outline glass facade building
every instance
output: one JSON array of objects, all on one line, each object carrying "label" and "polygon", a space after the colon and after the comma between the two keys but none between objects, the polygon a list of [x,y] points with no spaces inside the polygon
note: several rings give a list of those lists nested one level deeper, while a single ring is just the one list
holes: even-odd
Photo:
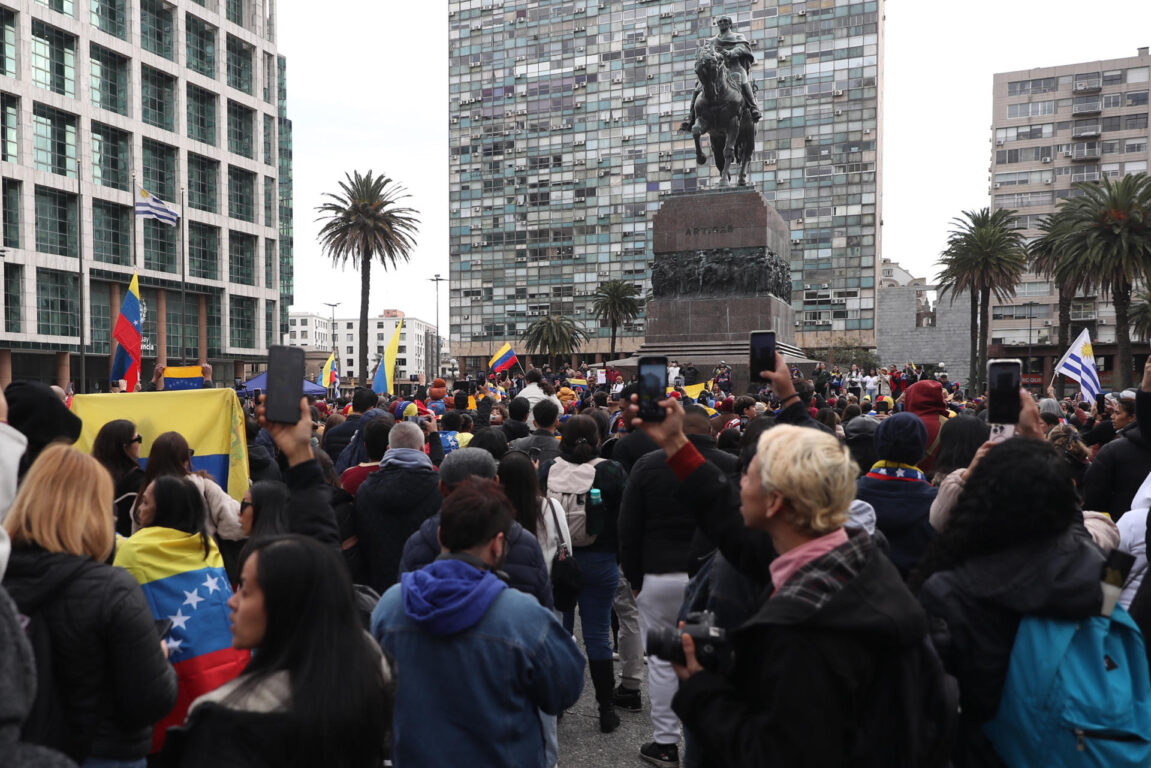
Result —
[{"label": "glass facade building", "polygon": [[[0,231],[3,237],[3,322],[0,326],[0,386],[20,377],[64,384],[70,378],[84,392],[107,387],[112,353],[111,331],[133,273],[138,273],[144,314],[144,374],[165,358],[213,361],[223,382],[244,372],[227,364],[265,360],[268,338],[277,336],[291,302],[291,143],[283,57],[278,56],[274,24],[276,0],[231,3],[190,0],[10,0],[0,11],[0,88]],[[132,180],[182,213],[178,227],[135,215]],[[79,384],[81,343],[85,352],[85,383]]]},{"label": "glass facade building", "polygon": [[[450,333],[453,355],[479,365],[506,340],[516,341],[536,317],[553,313],[571,316],[590,333],[584,357],[607,353],[610,331],[591,316],[591,297],[600,283],[616,278],[636,283],[645,294],[650,287],[650,221],[663,196],[718,186],[706,138],[707,166],[697,167],[690,135],[678,131],[695,88],[694,59],[698,41],[716,34],[715,18],[728,14],[751,44],[756,61],[750,72],[763,113],[749,179],[790,225],[796,341],[805,347],[851,342],[873,347],[880,222],[883,3],[841,0],[775,5],[752,2],[572,2],[541,0],[511,6],[499,2],[450,0]],[[619,349],[624,353],[643,342],[643,318],[620,329]]]}]

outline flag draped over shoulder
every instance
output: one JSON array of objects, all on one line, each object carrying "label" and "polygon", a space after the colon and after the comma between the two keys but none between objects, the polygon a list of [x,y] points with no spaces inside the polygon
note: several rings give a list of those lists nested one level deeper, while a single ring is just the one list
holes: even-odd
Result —
[{"label": "flag draped over shoulder", "polygon": [[233,649],[227,602],[232,593],[219,551],[210,539],[207,558],[204,552],[204,541],[201,536],[169,528],[155,526],[141,529],[130,538],[119,542],[114,564],[128,571],[140,584],[155,620],[169,619],[174,623],[165,638],[178,679],[179,689],[176,707],[154,727],[153,751],[162,747],[166,727],[183,723],[190,704],[198,697],[237,677],[248,663],[250,653]]},{"label": "flag draped over shoulder", "polygon": [[333,352],[323,366],[321,373],[321,379],[320,384],[326,388],[339,387],[338,361],[335,352]]},{"label": "flag draped over shoulder", "polygon": [[497,373],[510,368],[517,364],[518,360],[509,343],[505,343],[492,357],[489,361],[489,370],[493,372]]},{"label": "flag draped over shoulder", "polygon": [[401,317],[385,350],[385,353],[378,365],[372,384],[373,391],[378,394],[393,394],[395,386],[394,378],[396,362],[403,322]]},{"label": "flag draped over shoulder", "polygon": [[143,439],[140,452],[142,466],[146,466],[146,456],[156,437],[165,432],[175,431],[184,436],[193,452],[192,467],[195,471],[206,470],[229,495],[238,500],[242,499],[249,486],[248,459],[245,426],[242,410],[234,390],[220,389],[151,392],[130,394],[100,394],[78,395],[73,398],[72,410],[83,422],[81,434],[75,445],[79,450],[90,452],[96,435],[105,424],[116,419],[132,420]]},{"label": "flag draped over shoulder", "polygon": [[134,392],[140,376],[141,366],[142,325],[141,318],[141,302],[138,281],[138,276],[134,274],[122,303],[120,314],[113,329],[113,338],[119,343],[114,359],[110,378],[114,381],[125,380],[128,392]]},{"label": "flag draped over shoulder", "polygon": [[1090,337],[1088,330],[1084,329],[1058,363],[1055,368],[1056,374],[1062,374],[1078,382],[1084,399],[1094,400],[1101,391],[1101,387],[1098,377]]}]

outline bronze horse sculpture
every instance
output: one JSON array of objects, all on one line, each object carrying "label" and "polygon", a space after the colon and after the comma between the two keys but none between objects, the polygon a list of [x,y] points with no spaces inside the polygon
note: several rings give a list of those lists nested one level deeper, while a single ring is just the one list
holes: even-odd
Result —
[{"label": "bronze horse sculpture", "polygon": [[696,120],[691,129],[695,144],[697,164],[707,163],[700,140],[702,134],[708,133],[716,165],[721,175],[721,186],[727,186],[730,181],[733,165],[739,165],[738,185],[747,185],[747,171],[754,150],[755,125],[738,82],[733,82],[734,77],[729,71],[724,53],[705,41],[697,51],[695,71],[700,83],[700,91],[695,103]]}]

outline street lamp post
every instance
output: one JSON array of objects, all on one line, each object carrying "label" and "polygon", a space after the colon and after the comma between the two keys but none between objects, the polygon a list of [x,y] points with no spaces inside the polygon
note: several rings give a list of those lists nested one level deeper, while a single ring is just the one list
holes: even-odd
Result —
[{"label": "street lamp post", "polygon": [[439,300],[439,283],[448,281],[448,278],[444,278],[437,272],[433,278],[427,279],[435,284],[435,304],[436,308],[435,329],[436,357],[434,373],[430,378],[434,379],[440,375],[441,353],[442,346],[439,334],[439,323],[440,319]]},{"label": "street lamp post", "polygon": [[[332,337],[333,348],[332,346],[334,365],[339,356],[338,347],[334,317],[334,309],[339,306],[341,302],[329,303],[324,301],[324,304],[330,308],[330,333]],[[334,398],[338,398],[338,390],[333,395]]]}]

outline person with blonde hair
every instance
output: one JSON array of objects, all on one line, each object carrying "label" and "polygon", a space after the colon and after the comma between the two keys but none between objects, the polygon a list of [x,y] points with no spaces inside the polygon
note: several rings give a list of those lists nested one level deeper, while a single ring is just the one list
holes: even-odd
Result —
[{"label": "person with blonde hair", "polygon": [[24,725],[25,740],[60,750],[81,765],[143,767],[152,742],[152,726],[171,710],[177,699],[176,674],[167,660],[167,650],[157,634],[148,604],[136,580],[127,572],[106,563],[114,545],[113,486],[111,475],[93,458],[61,443],[46,447],[28,471],[3,525],[14,546],[3,584],[29,623],[29,635],[34,648],[51,649],[51,664],[39,663],[36,670],[52,669],[52,680],[41,680],[33,716]]},{"label": "person with blonde hair", "polygon": [[[679,483],[678,496],[696,511],[696,521],[725,557],[746,576],[766,585],[763,599],[747,621],[727,634],[732,658],[701,665],[692,636],[682,634],[682,657],[672,663],[680,681],[672,709],[700,743],[704,764],[837,766],[848,765],[930,765],[920,750],[925,720],[926,680],[909,691],[899,685],[904,670],[931,660],[926,617],[894,567],[866,531],[846,530],[858,469],[848,449],[833,436],[814,428],[782,424],[762,433],[739,490],[738,512],[732,482],[691,444],[683,433],[684,412],[676,399],[662,401],[665,418],[659,422],[640,421],[634,404],[627,412],[633,426],[646,432],[663,449]],[[797,396],[782,358],[777,355],[775,370],[761,372],[786,410]]]}]

